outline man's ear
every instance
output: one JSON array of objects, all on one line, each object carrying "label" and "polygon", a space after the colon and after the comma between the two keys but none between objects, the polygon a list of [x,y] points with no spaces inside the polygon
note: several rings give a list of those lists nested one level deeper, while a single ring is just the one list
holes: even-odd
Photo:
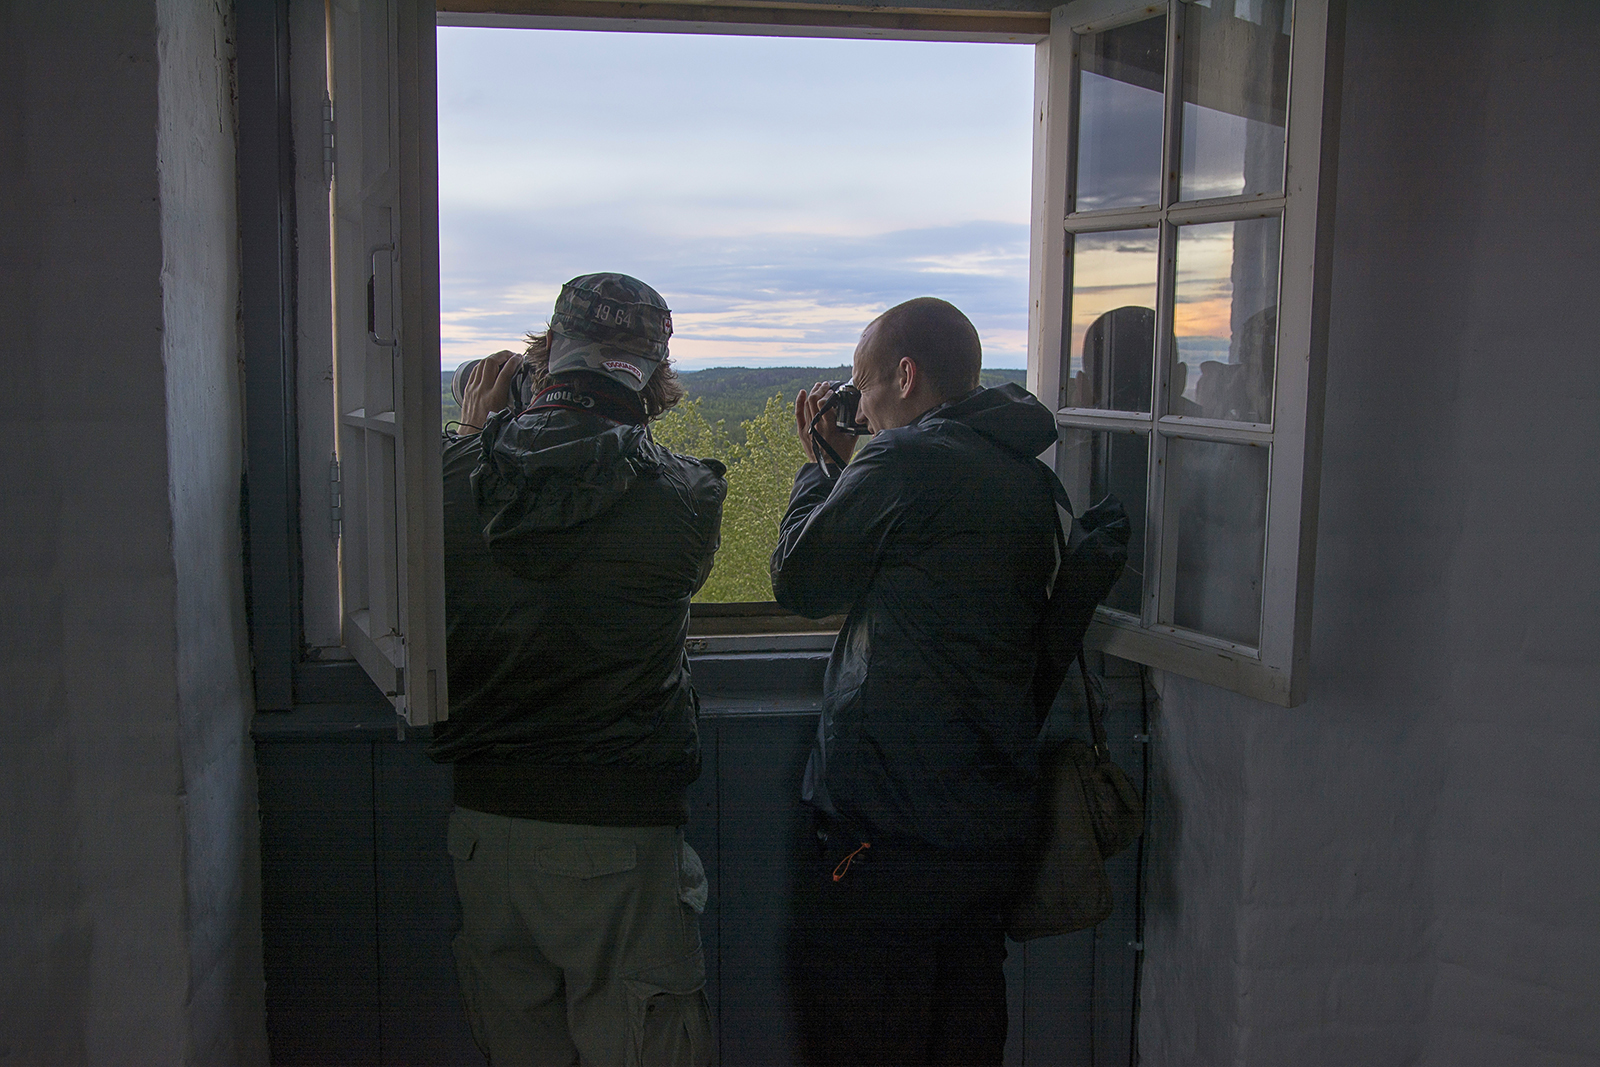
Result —
[{"label": "man's ear", "polygon": [[916,389],[920,380],[920,371],[916,363],[910,357],[902,357],[898,365],[899,393],[902,399],[908,398]]}]

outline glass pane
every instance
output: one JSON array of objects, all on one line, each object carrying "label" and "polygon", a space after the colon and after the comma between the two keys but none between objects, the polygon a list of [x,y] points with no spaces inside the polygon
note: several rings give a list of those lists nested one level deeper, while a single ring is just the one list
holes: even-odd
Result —
[{"label": "glass pane", "polygon": [[1177,243],[1173,357],[1169,409],[1170,414],[1249,422],[1270,422],[1275,371],[1276,326],[1281,219],[1267,218],[1180,227]]},{"label": "glass pane", "polygon": [[1200,0],[1186,6],[1180,199],[1189,200],[1229,196],[1280,193],[1283,188],[1287,93],[1292,0]]},{"label": "glass pane", "polygon": [[1143,579],[1145,533],[1148,439],[1146,435],[1128,432],[1106,432],[1069,428],[1064,430],[1060,453],[1059,471],[1075,513],[1079,514],[1111,493],[1122,502],[1128,514],[1132,530],[1127,567],[1105,602],[1106,606],[1136,615],[1140,613],[1144,586]]},{"label": "glass pane", "polygon": [[1168,443],[1169,508],[1175,506],[1175,515],[1168,528],[1175,538],[1172,624],[1249,646],[1259,645],[1269,453],[1265,447],[1175,438]]},{"label": "glass pane", "polygon": [[1154,308],[1156,297],[1160,231],[1155,228],[1076,235],[1072,240],[1072,279],[1067,406],[1143,412],[1149,411],[1154,350]]},{"label": "glass pane", "polygon": [[1158,204],[1160,196],[1166,21],[1165,15],[1107,31],[1081,36],[1079,44],[1076,211]]}]

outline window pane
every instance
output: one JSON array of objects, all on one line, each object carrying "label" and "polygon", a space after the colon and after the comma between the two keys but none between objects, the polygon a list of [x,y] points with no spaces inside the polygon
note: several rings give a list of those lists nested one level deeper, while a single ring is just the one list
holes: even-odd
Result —
[{"label": "window pane", "polygon": [[1147,435],[1128,432],[1104,432],[1070,428],[1064,431],[1060,454],[1059,471],[1075,512],[1079,514],[1111,493],[1122,502],[1129,516],[1132,534],[1128,548],[1128,562],[1123,574],[1105,601],[1106,606],[1136,615],[1140,613],[1143,587],[1148,441]]},{"label": "window pane", "polygon": [[1176,508],[1168,529],[1176,541],[1169,558],[1174,566],[1172,624],[1253,647],[1259,644],[1269,452],[1265,447],[1175,438],[1168,442],[1169,508]]},{"label": "window pane", "polygon": [[1084,35],[1079,40],[1076,211],[1158,204],[1160,197],[1166,22],[1165,15],[1104,32]]},{"label": "window pane", "polygon": [[1169,409],[1171,414],[1249,422],[1270,422],[1274,383],[1281,219],[1267,218],[1180,227],[1178,231],[1174,317],[1174,344]]},{"label": "window pane", "polygon": [[1254,194],[1278,194],[1283,188],[1290,27],[1293,0],[1201,0],[1186,6],[1183,93],[1182,162],[1179,197],[1184,200]]},{"label": "window pane", "polygon": [[1159,231],[1155,228],[1076,235],[1072,240],[1072,281],[1067,406],[1143,412],[1149,411],[1154,350],[1154,308],[1156,299]]}]

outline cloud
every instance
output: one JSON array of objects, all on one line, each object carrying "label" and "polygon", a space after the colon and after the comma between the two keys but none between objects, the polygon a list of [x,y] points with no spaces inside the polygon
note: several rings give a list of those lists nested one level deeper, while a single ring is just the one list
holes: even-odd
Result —
[{"label": "cloud", "polygon": [[572,233],[573,226],[463,215],[455,220],[442,262],[444,362],[450,365],[508,345],[546,320],[562,280],[594,270],[620,270],[638,276],[660,290],[674,310],[673,358],[684,365],[738,360],[782,366],[847,361],[862,327],[885,308],[915,296],[934,295],[952,301],[972,318],[985,344],[986,362],[993,366],[1022,366],[1026,363],[1028,227],[1001,223],[976,223],[865,236],[754,234],[739,239],[715,238],[666,240],[606,231]]},{"label": "cloud", "polygon": [[834,364],[848,359],[862,326],[880,311],[914,295],[939,295],[962,307],[978,326],[990,366],[1025,365],[1033,49],[1011,45],[448,29],[439,30],[441,266],[445,365],[511,345],[546,319],[562,280],[603,269],[635,274],[660,289],[675,311],[674,357],[679,363]]}]

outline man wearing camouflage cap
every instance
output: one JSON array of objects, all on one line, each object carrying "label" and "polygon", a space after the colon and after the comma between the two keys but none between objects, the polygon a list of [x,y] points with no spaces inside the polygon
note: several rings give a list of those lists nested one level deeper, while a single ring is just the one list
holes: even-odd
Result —
[{"label": "man wearing camouflage cap", "polygon": [[450,717],[436,727],[430,755],[453,766],[455,806],[447,835],[464,919],[454,950],[475,1041],[493,1064],[701,1065],[710,1063],[710,1028],[697,916],[706,903],[706,880],[699,859],[683,839],[688,787],[700,774],[697,707],[684,648],[691,597],[711,572],[726,485],[722,465],[671,453],[655,444],[646,428],[684,395],[669,364],[670,311],[654,289],[624,274],[592,274],[563,285],[546,333],[531,335],[525,354],[496,353],[455,376],[463,428],[444,445],[444,512]]}]

